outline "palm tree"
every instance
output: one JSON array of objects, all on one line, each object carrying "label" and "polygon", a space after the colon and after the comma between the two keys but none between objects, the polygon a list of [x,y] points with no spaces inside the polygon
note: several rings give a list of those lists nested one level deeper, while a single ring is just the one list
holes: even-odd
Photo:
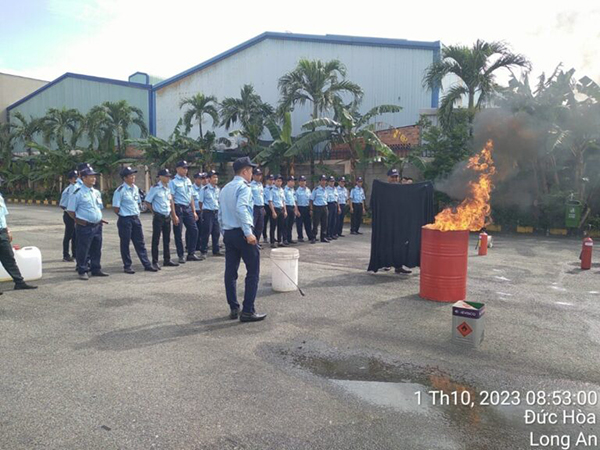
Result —
[{"label": "palm tree", "polygon": [[[58,147],[64,148],[71,147],[76,147],[77,143],[83,131],[83,116],[75,109],[67,109],[63,107],[62,109],[50,108],[42,119],[42,126],[45,142],[48,143],[52,140],[55,140]],[[67,136],[70,135],[69,144],[67,144]]]},{"label": "palm tree", "polygon": [[24,145],[29,157],[33,153],[29,143],[34,141],[34,137],[42,130],[42,119],[30,117],[28,120],[20,111],[16,111],[13,115],[19,122],[12,124],[13,132],[17,140],[20,140]]},{"label": "palm tree", "polygon": [[185,126],[186,135],[191,129],[194,118],[198,122],[199,132],[199,139],[204,138],[202,126],[203,120],[203,116],[207,115],[211,117],[213,121],[213,127],[217,126],[219,122],[218,105],[217,98],[211,95],[206,97],[203,93],[198,93],[192,97],[184,98],[180,103],[180,109],[187,105],[191,106],[186,111],[183,118],[183,122]]},{"label": "palm tree", "polygon": [[291,114],[288,110],[284,114],[281,126],[272,118],[266,122],[266,126],[270,133],[273,140],[270,146],[259,153],[256,157],[256,161],[270,169],[271,173],[284,173],[291,174],[291,167],[288,167],[286,171],[281,170],[287,161],[293,168],[294,157],[287,158],[285,155],[292,144],[292,129]]},{"label": "palm tree", "polygon": [[300,136],[290,147],[284,155],[290,157],[310,153],[315,145],[322,143],[335,144],[344,144],[348,146],[350,153],[351,172],[356,176],[364,171],[373,158],[369,153],[369,149],[373,149],[384,158],[392,158],[397,155],[385,144],[381,141],[374,131],[374,126],[369,124],[370,120],[381,114],[398,112],[403,108],[395,105],[382,105],[374,107],[364,115],[358,113],[356,105],[344,105],[337,101],[334,105],[335,114],[333,119],[326,118],[314,119],[304,124],[302,128],[307,131]]},{"label": "palm tree", "polygon": [[239,135],[246,140],[247,153],[254,155],[263,149],[260,145],[259,140],[264,131],[266,122],[274,113],[274,108],[267,103],[263,102],[259,94],[256,93],[252,85],[247,84],[242,87],[239,98],[235,98],[229,97],[222,100],[220,113],[221,117],[221,126],[223,126],[228,130],[238,122],[240,125],[240,129],[230,132],[231,136]]},{"label": "palm tree", "polygon": [[125,99],[117,102],[105,102],[91,109],[87,116],[95,123],[91,127],[97,132],[101,132],[104,136],[106,142],[109,136],[116,140],[117,154],[122,157],[125,149],[122,146],[123,141],[129,138],[129,128],[133,125],[138,127],[143,138],[148,134],[147,127],[144,120],[142,111],[139,108],[129,105]]},{"label": "palm tree", "polygon": [[[280,111],[291,109],[296,105],[303,105],[309,102],[313,106],[312,119],[316,120],[325,112],[330,110],[336,101],[340,99],[342,95],[351,95],[356,103],[362,98],[363,92],[360,86],[345,79],[346,73],[346,67],[338,60],[323,62],[319,60],[313,60],[301,59],[294,70],[284,75],[279,79],[278,86],[281,94]],[[315,164],[314,151],[312,148],[309,154],[311,178],[314,178],[314,168]]]},{"label": "palm tree", "polygon": [[449,87],[446,94],[442,99],[440,107],[440,120],[442,125],[448,125],[451,121],[452,112],[456,102],[466,95],[468,99],[468,110],[473,114],[499,89],[495,81],[495,73],[500,69],[506,69],[521,68],[530,69],[531,65],[526,56],[512,53],[503,42],[488,42],[478,39],[472,47],[459,45],[443,46],[440,60],[431,64],[426,71],[423,81],[423,85],[432,90],[438,87],[442,87],[442,81],[447,75],[452,74],[459,78],[460,82]]}]

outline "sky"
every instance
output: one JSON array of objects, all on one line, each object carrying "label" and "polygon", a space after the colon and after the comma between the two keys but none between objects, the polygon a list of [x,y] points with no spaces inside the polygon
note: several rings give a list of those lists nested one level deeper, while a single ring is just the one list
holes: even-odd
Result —
[{"label": "sky", "polygon": [[[527,56],[533,64],[532,76],[536,77],[542,72],[551,73],[558,63],[563,63],[565,69],[575,68],[577,77],[587,75],[600,84],[600,0],[561,1],[519,1],[487,2],[462,0],[417,2],[387,1],[354,2],[333,0],[274,1],[268,0],[224,1],[174,0],[152,2],[141,0],[0,0],[0,72],[48,80],[69,72],[126,80],[130,74],[140,71],[166,79],[266,31],[393,38],[470,45],[477,39],[506,41],[513,51]],[[508,80],[506,73],[499,81]]]}]

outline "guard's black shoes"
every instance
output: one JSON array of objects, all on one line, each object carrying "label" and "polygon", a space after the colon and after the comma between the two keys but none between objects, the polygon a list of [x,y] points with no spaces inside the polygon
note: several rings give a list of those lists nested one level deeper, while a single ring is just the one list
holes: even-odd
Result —
[{"label": "guard's black shoes", "polygon": [[201,258],[200,258],[194,254],[189,254],[187,257],[187,261],[201,261]]},{"label": "guard's black shoes", "polygon": [[87,272],[85,272],[83,273],[78,275],[78,277],[80,280],[84,280],[85,281],[89,280],[89,276]]},{"label": "guard's black shoes", "polygon": [[124,273],[129,274],[135,274],[135,272],[132,268],[128,267],[129,268],[124,268]]},{"label": "guard's black shoes", "polygon": [[225,254],[220,252],[216,252],[218,253],[213,253],[213,256],[221,257],[226,255]]},{"label": "guard's black shoes", "polygon": [[298,242],[304,242],[304,239],[302,238],[298,238]]},{"label": "guard's black shoes", "polygon": [[157,263],[153,263],[152,266],[154,268],[158,271],[159,270],[161,270],[161,266]]},{"label": "guard's black shoes", "polygon": [[283,247],[288,247],[290,244],[286,242],[282,242],[284,243],[278,244]]},{"label": "guard's black shoes", "polygon": [[91,275],[97,277],[108,277],[109,275],[109,274],[102,271],[98,271],[96,272],[92,272]]},{"label": "guard's black shoes", "polygon": [[185,257],[182,256],[178,258],[179,264],[185,264],[186,262],[186,261]]},{"label": "guard's black shoes", "polygon": [[35,289],[39,288],[36,286],[28,285],[28,284],[23,282],[24,283],[15,284],[14,290],[25,290]]},{"label": "guard's black shoes", "polygon": [[277,243],[271,243],[270,246],[272,248],[278,248],[278,247]]},{"label": "guard's black shoes", "polygon": [[320,242],[325,243],[330,243],[330,241],[326,239],[321,239]]},{"label": "guard's black shoes", "polygon": [[242,312],[240,316],[240,321],[243,322],[255,322],[264,320],[268,314],[248,313]]},{"label": "guard's black shoes", "polygon": [[289,245],[293,245],[297,244],[297,241],[294,241],[292,240],[288,242]]},{"label": "guard's black shoes", "polygon": [[168,267],[178,267],[179,265],[180,264],[175,262],[168,260],[170,261],[165,261],[163,264],[163,266]]},{"label": "guard's black shoes", "polygon": [[64,257],[62,261],[65,262],[73,262],[74,260],[74,258],[69,256],[68,257]]},{"label": "guard's black shoes", "polygon": [[360,235],[364,234],[358,231],[356,231],[355,234]]},{"label": "guard's black shoes", "polygon": [[339,233],[338,237],[346,237],[346,235],[340,234]]},{"label": "guard's black shoes", "polygon": [[232,320],[234,320],[238,319],[239,315],[239,309],[232,309],[230,312],[229,318]]},{"label": "guard's black shoes", "polygon": [[310,242],[311,244],[315,244],[316,242],[316,240],[315,239],[311,239]]},{"label": "guard's black shoes", "polygon": [[412,273],[412,271],[404,269],[405,268],[399,267],[401,268],[395,268],[395,273],[399,273],[408,274]]},{"label": "guard's black shoes", "polygon": [[149,267],[145,267],[144,270],[150,272],[157,272],[159,269],[152,266],[147,266]]},{"label": "guard's black shoes", "polygon": [[353,231],[350,232],[351,235],[354,235],[359,234],[357,232]]}]

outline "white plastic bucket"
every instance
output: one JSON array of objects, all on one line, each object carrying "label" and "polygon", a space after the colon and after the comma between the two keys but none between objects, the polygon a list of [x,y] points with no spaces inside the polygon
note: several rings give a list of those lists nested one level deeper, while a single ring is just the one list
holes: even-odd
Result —
[{"label": "white plastic bucket", "polygon": [[[36,247],[28,246],[30,247],[24,247],[18,250],[14,250],[15,260],[25,281],[37,280],[42,278],[42,256],[40,250]],[[3,266],[0,263],[0,281],[12,281],[12,279],[5,270]]]},{"label": "white plastic bucket", "polygon": [[296,290],[298,281],[298,268],[299,250],[290,248],[279,248],[271,251],[272,269],[272,289],[277,292],[287,292]]}]

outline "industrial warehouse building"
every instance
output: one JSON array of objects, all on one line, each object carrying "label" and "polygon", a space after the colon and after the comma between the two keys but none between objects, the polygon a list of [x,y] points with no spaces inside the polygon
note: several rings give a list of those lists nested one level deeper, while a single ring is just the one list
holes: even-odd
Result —
[{"label": "industrial warehouse building", "polygon": [[0,73],[0,123],[4,123],[8,122],[7,107],[48,83],[47,81],[46,81],[3,73]]},{"label": "industrial warehouse building", "polygon": [[[153,85],[153,100],[156,110],[154,130],[159,138],[168,138],[185,112],[179,108],[181,100],[200,92],[206,95],[215,95],[219,101],[226,97],[239,97],[243,84],[251,84],[264,101],[274,106],[279,102],[278,80],[284,74],[294,69],[300,59],[340,60],[347,67],[347,79],[361,86],[365,93],[360,112],[365,112],[375,106],[383,104],[393,104],[401,106],[403,110],[396,114],[388,114],[381,119],[395,127],[411,125],[417,123],[421,111],[438,107],[439,90],[429,91],[422,86],[423,75],[427,67],[439,57],[440,42],[424,42],[393,39],[369,38],[329,35],[325,36],[266,32],[186,71]],[[311,105],[296,107],[292,116],[293,134],[299,134],[302,125],[310,119]],[[225,129],[216,129],[217,137],[229,136]],[[192,130],[191,136],[196,137],[198,133],[197,128]]]},{"label": "industrial warehouse building", "polygon": [[[11,116],[17,111],[21,112],[25,117],[39,118],[44,116],[49,108],[76,108],[80,113],[85,114],[93,107],[107,101],[116,102],[125,99],[130,105],[139,108],[142,112],[148,129],[152,121],[150,77],[146,74],[138,72],[130,77],[131,82],[71,73],[67,73],[40,88],[18,101],[8,106],[7,110],[9,122],[13,122]],[[139,128],[131,126],[130,137],[135,138],[140,137]],[[14,151],[19,152],[18,147]]]}]

